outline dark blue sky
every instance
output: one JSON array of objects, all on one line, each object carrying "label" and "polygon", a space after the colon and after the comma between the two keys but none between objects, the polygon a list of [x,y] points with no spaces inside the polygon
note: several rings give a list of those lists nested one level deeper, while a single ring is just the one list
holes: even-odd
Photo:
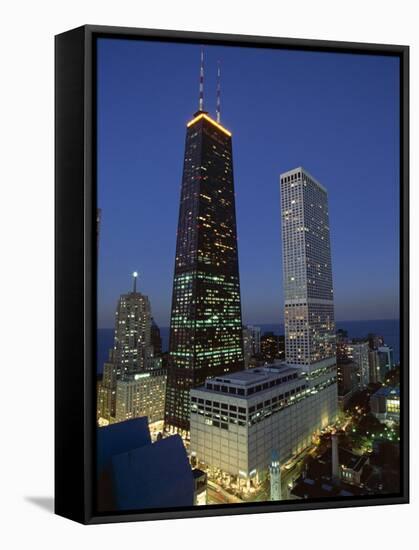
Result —
[{"label": "dark blue sky", "polygon": [[[222,122],[233,134],[233,152],[243,319],[245,323],[274,323],[283,321],[282,267],[280,223],[279,173],[302,165],[328,189],[336,320],[349,320],[398,318],[399,245],[399,63],[398,58],[211,46],[205,46],[205,108],[214,114],[216,62],[222,60]],[[131,287],[130,273],[140,271],[139,289],[150,297],[154,316],[161,327],[169,324],[171,296],[186,124],[198,107],[198,81],[200,46],[124,40],[100,39],[98,47],[98,204],[102,211],[99,254],[98,327],[112,327],[117,298]]]}]

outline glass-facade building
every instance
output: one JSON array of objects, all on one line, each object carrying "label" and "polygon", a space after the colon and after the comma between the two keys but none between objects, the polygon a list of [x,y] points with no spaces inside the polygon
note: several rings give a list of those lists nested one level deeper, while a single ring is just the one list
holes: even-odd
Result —
[{"label": "glass-facade building", "polygon": [[165,417],[165,427],[167,431],[188,435],[190,414],[189,389],[203,384],[206,378],[244,369],[242,326],[238,261],[231,133],[203,111],[198,111],[187,127],[178,227],[172,301],[169,349],[169,362]]},{"label": "glass-facade building", "polygon": [[288,364],[301,367],[307,373],[309,378],[336,378],[336,359],[334,307],[327,190],[305,170],[300,167],[280,175],[282,226],[283,266],[285,313],[285,356]]}]

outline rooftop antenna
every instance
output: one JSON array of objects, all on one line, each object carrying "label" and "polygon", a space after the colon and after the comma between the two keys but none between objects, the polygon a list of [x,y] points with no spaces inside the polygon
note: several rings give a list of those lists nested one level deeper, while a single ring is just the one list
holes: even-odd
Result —
[{"label": "rooftop antenna", "polygon": [[216,119],[217,123],[220,123],[221,113],[221,76],[220,61],[218,61],[217,64],[217,79],[216,100]]},{"label": "rooftop antenna", "polygon": [[136,293],[136,285],[137,281],[138,273],[139,272],[135,271],[132,273],[133,279],[133,293]]},{"label": "rooftop antenna", "polygon": [[204,108],[204,52],[202,47],[201,50],[201,57],[200,72],[199,93],[199,111],[203,112]]}]

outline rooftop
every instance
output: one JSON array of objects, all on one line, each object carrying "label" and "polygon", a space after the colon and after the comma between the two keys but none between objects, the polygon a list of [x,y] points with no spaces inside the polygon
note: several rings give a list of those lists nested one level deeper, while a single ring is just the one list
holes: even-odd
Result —
[{"label": "rooftop", "polygon": [[382,387],[376,392],[371,396],[373,397],[395,397],[400,398],[400,390],[399,386],[389,386],[387,387]]},{"label": "rooftop", "polygon": [[289,375],[301,372],[297,368],[288,366],[286,363],[277,363],[275,364],[249,369],[244,370],[227,374],[222,376],[218,376],[207,380],[210,381],[231,384],[235,384],[243,386],[248,386],[266,381],[273,380],[284,377],[285,375]]},{"label": "rooftop", "polygon": [[301,370],[295,367],[291,367],[285,363],[277,363],[271,365],[239,371],[211,378],[206,378],[205,385],[191,390],[194,392],[207,392],[232,394],[238,397],[245,397],[255,393],[271,389],[275,386],[289,382],[299,380],[301,376]]},{"label": "rooftop", "polygon": [[117,510],[141,510],[147,508],[165,508],[193,506],[194,478],[182,440],[179,435],[173,435],[149,445],[143,446],[112,457],[112,474],[114,502]]},{"label": "rooftop", "polygon": [[318,479],[314,480],[307,477],[305,478],[300,476],[297,480],[295,485],[291,492],[295,496],[301,498],[318,498],[339,497],[346,496],[344,497],[364,495],[370,494],[367,489],[341,482],[337,485],[330,479]]},{"label": "rooftop", "polygon": [[302,173],[306,176],[325,192],[327,193],[327,191],[325,187],[304,168],[301,166],[299,166],[295,168],[280,174],[280,178],[286,177],[294,174],[298,172]]},{"label": "rooftop", "polygon": [[99,473],[108,467],[113,456],[130,451],[136,448],[151,444],[151,441],[147,417],[138,417],[140,418],[131,419],[124,422],[112,424],[102,427],[97,430],[97,464]]},{"label": "rooftop", "polygon": [[190,127],[196,123],[201,120],[204,120],[208,122],[220,130],[228,136],[232,136],[232,133],[223,126],[208,115],[208,113],[204,112],[198,112],[194,118],[190,121],[187,124],[188,129]]}]

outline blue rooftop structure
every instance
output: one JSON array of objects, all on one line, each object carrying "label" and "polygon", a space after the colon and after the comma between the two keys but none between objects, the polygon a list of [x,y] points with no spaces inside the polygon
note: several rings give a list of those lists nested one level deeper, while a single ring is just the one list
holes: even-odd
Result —
[{"label": "blue rooftop structure", "polygon": [[400,397],[400,387],[398,386],[394,386],[390,387],[388,386],[386,387],[382,387],[373,394],[373,397],[389,397],[393,396],[396,397]]},{"label": "blue rooftop structure", "polygon": [[140,417],[131,420],[102,427],[97,430],[97,465],[99,474],[110,465],[111,460],[113,456],[147,445],[151,445],[151,439],[149,430],[147,417]]},{"label": "blue rooftop structure", "polygon": [[118,455],[112,458],[111,473],[114,503],[117,510],[133,510],[140,509],[181,507],[192,506],[194,499],[194,481],[192,472],[182,440],[179,435],[173,435],[149,445],[143,446]]}]

